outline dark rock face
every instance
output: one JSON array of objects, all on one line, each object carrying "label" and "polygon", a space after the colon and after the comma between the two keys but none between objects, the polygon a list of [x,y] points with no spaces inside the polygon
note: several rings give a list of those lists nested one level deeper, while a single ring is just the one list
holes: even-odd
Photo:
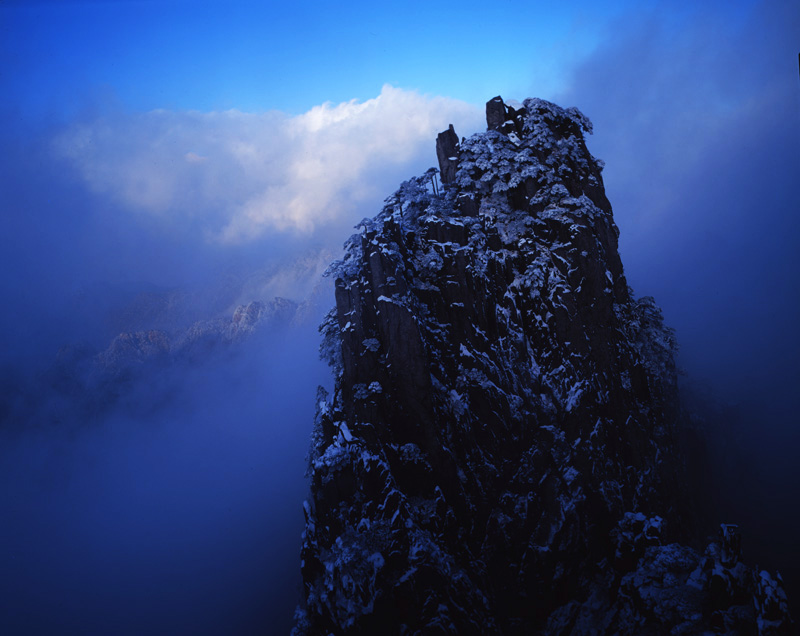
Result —
[{"label": "dark rock face", "polygon": [[524,135],[525,109],[516,110],[512,107],[505,104],[499,95],[486,103],[486,111],[487,129],[501,132],[507,135],[514,135],[516,141],[518,141],[517,135]]},{"label": "dark rock face", "polygon": [[336,277],[336,306],[323,325],[323,352],[336,370],[335,395],[320,393],[310,459],[311,490],[302,551],[304,594],[295,634],[624,634],[701,633],[708,628],[756,630],[762,613],[781,630],[781,583],[764,573],[755,605],[753,573],[742,565],[728,532],[702,556],[685,544],[689,528],[683,467],[677,442],[677,391],[673,338],[652,298],[633,299],[617,250],[617,231],[602,184],[602,164],[589,154],[583,136],[592,126],[579,111],[530,98],[516,111],[497,98],[487,103],[488,132],[464,140],[457,149],[457,170],[442,192],[430,192],[426,176],[403,183],[374,220],[364,220],[330,273]]},{"label": "dark rock face", "polygon": [[498,96],[486,102],[486,110],[487,130],[499,130],[506,120],[506,106],[500,96]]},{"label": "dark rock face", "polygon": [[436,150],[440,171],[441,180],[443,184],[447,184],[452,183],[455,179],[457,167],[457,161],[459,146],[459,140],[452,123],[448,129],[437,136],[436,145]]}]

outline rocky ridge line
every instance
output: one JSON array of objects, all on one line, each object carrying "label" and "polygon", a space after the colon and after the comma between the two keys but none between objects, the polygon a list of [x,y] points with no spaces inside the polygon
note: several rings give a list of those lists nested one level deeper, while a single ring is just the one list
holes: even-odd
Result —
[{"label": "rocky ridge line", "polygon": [[320,393],[310,459],[311,487],[302,552],[304,594],[294,634],[699,634],[711,629],[724,633],[787,633],[789,621],[780,579],[741,565],[735,528],[727,525],[702,556],[688,546],[687,484],[679,446],[674,337],[651,298],[634,298],[626,282],[617,249],[618,233],[602,183],[602,163],[589,155],[584,137],[592,125],[579,111],[532,98],[514,110],[497,97],[487,103],[487,132],[459,141],[452,127],[436,139],[442,187],[437,188],[435,170],[403,184],[374,219],[363,221],[331,272],[336,284],[336,306],[323,325],[323,352],[335,371],[335,394]]}]

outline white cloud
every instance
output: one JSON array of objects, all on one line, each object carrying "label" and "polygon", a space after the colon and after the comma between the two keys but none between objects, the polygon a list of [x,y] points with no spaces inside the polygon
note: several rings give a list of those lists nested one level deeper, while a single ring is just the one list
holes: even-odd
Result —
[{"label": "white cloud", "polygon": [[208,160],[208,157],[201,156],[195,153],[191,152],[187,152],[184,156],[185,160],[190,163],[202,163]]},{"label": "white cloud", "polygon": [[174,226],[197,228],[216,241],[239,244],[274,231],[307,233],[336,221],[355,222],[378,211],[358,209],[390,195],[400,180],[412,176],[416,170],[435,164],[434,136],[452,122],[463,135],[479,127],[481,115],[477,108],[453,99],[429,96],[385,85],[378,97],[363,102],[325,103],[294,117],[276,111],[259,114],[232,111],[204,113],[157,110],[142,114],[118,116],[73,125],[56,140],[56,150],[76,167],[91,190],[108,196],[131,211],[156,216]]}]

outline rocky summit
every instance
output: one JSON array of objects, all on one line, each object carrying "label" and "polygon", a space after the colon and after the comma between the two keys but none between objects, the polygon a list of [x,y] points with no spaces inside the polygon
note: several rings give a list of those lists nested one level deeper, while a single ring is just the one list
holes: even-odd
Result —
[{"label": "rocky summit", "polygon": [[322,325],[322,352],[335,370],[334,394],[320,390],[309,466],[311,485],[302,550],[303,597],[297,613],[295,635],[458,634],[789,634],[790,619],[780,578],[743,565],[736,526],[721,525],[719,537],[704,550],[693,542],[690,484],[682,454],[674,338],[652,298],[635,298],[627,285],[617,247],[618,232],[603,185],[602,162],[592,157],[584,142],[592,124],[578,110],[531,98],[514,108],[498,97],[487,102],[487,132],[459,140],[452,126],[436,140],[439,167],[402,184],[375,218],[363,221],[330,271],[335,280],[336,306]]}]

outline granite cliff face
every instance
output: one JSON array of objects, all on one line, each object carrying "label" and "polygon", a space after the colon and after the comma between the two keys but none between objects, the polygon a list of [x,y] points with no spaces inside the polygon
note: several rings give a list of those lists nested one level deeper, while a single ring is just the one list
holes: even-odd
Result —
[{"label": "granite cliff face", "polygon": [[346,246],[345,257],[330,268],[336,284],[336,306],[323,325],[323,351],[335,370],[335,394],[320,393],[310,460],[311,487],[302,552],[303,596],[295,634],[694,634],[712,628],[733,633],[778,633],[789,626],[780,581],[740,563],[736,527],[725,525],[703,556],[692,548],[686,479],[679,441],[675,341],[652,298],[634,298],[626,282],[617,248],[617,231],[601,177],[602,163],[589,155],[584,138],[592,124],[578,111],[531,98],[515,110],[497,97],[487,104],[488,132],[460,141],[452,127],[437,139],[441,185],[434,170],[404,183],[373,220],[364,220]]}]

